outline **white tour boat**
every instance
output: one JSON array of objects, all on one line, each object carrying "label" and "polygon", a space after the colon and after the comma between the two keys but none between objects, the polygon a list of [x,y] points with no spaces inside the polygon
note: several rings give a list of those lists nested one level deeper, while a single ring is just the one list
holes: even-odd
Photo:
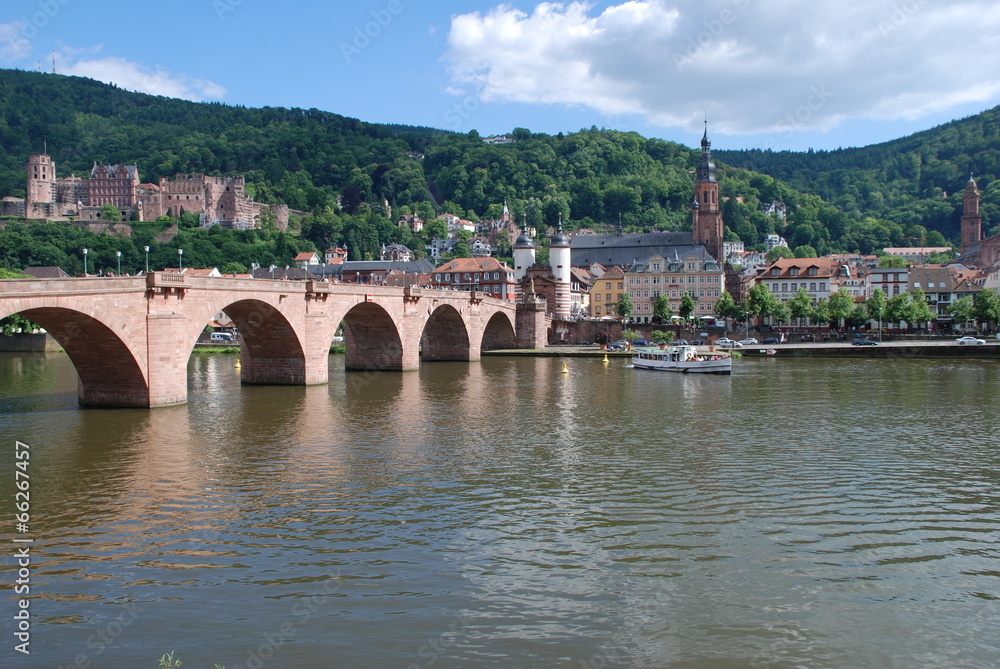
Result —
[{"label": "white tour boat", "polygon": [[688,345],[669,347],[663,350],[655,349],[637,349],[633,354],[632,363],[635,368],[688,373],[698,373],[731,374],[732,366],[732,358],[727,354],[720,352],[699,352],[697,347]]}]

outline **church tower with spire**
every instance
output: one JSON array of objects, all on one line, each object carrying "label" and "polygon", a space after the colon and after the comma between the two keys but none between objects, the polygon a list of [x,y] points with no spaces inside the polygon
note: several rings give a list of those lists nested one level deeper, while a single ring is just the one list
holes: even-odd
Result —
[{"label": "church tower with spire", "polygon": [[963,198],[963,213],[961,219],[961,252],[965,253],[982,240],[982,217],[980,209],[980,194],[975,180],[971,176],[966,186]]},{"label": "church tower with spire", "polygon": [[707,134],[707,119],[705,132],[701,142],[702,154],[696,170],[695,196],[692,207],[693,243],[704,245],[711,256],[720,262],[724,262],[723,253],[724,230],[719,195],[719,191],[715,165],[711,155],[711,143]]}]

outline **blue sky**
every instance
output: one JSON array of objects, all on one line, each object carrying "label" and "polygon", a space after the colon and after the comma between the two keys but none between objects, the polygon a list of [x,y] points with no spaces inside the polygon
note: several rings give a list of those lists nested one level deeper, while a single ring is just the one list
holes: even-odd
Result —
[{"label": "blue sky", "polygon": [[185,0],[121,3],[74,0],[6,0],[0,10],[0,66],[51,71],[54,51],[57,71],[114,82],[124,88],[196,100],[217,100],[232,104],[316,108],[374,122],[422,125],[488,135],[525,127],[537,132],[570,132],[596,124],[697,146],[707,111],[714,148],[831,149],[882,142],[1000,105],[1000,5],[990,0],[842,0],[826,2],[795,0],[624,0],[564,3],[403,0],[328,2],[241,0]]}]

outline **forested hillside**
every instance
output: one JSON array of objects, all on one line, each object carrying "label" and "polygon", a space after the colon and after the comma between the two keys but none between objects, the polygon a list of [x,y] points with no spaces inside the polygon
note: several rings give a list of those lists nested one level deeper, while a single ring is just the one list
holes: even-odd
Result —
[{"label": "forested hillside", "polygon": [[[541,229],[555,225],[561,215],[567,229],[611,229],[621,220],[627,231],[689,229],[694,169],[701,150],[632,133],[594,129],[555,136],[514,129],[514,144],[485,144],[476,132],[457,134],[426,128],[376,125],[317,110],[243,107],[190,102],[129,92],[89,79],[0,69],[0,196],[24,196],[26,156],[48,149],[61,176],[88,173],[93,162],[137,164],[143,182],[185,172],[247,175],[248,193],[260,201],[282,203],[310,213],[301,220],[301,237],[270,253],[270,262],[287,263],[294,251],[347,243],[352,259],[376,258],[382,244],[402,242],[421,254],[428,238],[442,231],[435,225],[417,237],[393,222],[401,214],[417,213],[426,219],[447,211],[473,220],[498,216],[505,200],[516,218]],[[801,256],[839,251],[875,252],[885,246],[941,245],[956,238],[962,188],[969,168],[984,176],[987,222],[998,222],[996,189],[990,177],[997,125],[992,113],[878,147],[825,154],[778,154],[716,151],[728,236],[760,249],[767,234],[780,233]],[[788,220],[764,213],[764,207],[777,199],[787,206]],[[14,267],[26,263],[26,255],[0,252],[0,263]],[[191,220],[179,224],[190,248],[199,232]],[[235,236],[205,236],[218,253],[225,239],[234,253]],[[204,249],[206,258],[184,256],[194,264],[214,264],[219,255]],[[21,248],[47,228],[19,231]],[[269,233],[253,241],[258,245],[265,239],[284,239]],[[42,239],[40,245],[58,246],[62,241]],[[242,248],[241,264],[255,255]]]},{"label": "forested hillside", "polygon": [[869,147],[813,152],[721,151],[718,156],[730,164],[765,173],[799,190],[816,194],[854,218],[872,216],[887,219],[908,227],[916,225],[941,232],[948,238],[957,239],[961,206],[961,194],[971,174],[975,176],[981,190],[985,227],[995,234],[1000,223],[1000,182],[995,178],[1000,172],[1000,107],[903,138]]}]

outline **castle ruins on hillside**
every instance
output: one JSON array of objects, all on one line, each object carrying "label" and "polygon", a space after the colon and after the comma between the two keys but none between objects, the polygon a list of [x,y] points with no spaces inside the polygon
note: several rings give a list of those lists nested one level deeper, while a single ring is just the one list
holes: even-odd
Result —
[{"label": "castle ruins on hillside", "polygon": [[288,206],[258,203],[246,196],[244,176],[218,177],[201,174],[182,174],[161,178],[158,184],[140,182],[136,165],[106,165],[95,163],[87,180],[77,176],[57,177],[55,166],[49,155],[37,154],[28,158],[26,198],[4,198],[0,210],[1,215],[60,221],[102,222],[102,208],[109,204],[118,210],[122,220],[150,221],[168,214],[178,218],[182,212],[198,213],[202,226],[221,225],[228,228],[247,229],[259,227],[259,214],[268,209],[274,213],[276,228],[284,230],[288,223]]}]

